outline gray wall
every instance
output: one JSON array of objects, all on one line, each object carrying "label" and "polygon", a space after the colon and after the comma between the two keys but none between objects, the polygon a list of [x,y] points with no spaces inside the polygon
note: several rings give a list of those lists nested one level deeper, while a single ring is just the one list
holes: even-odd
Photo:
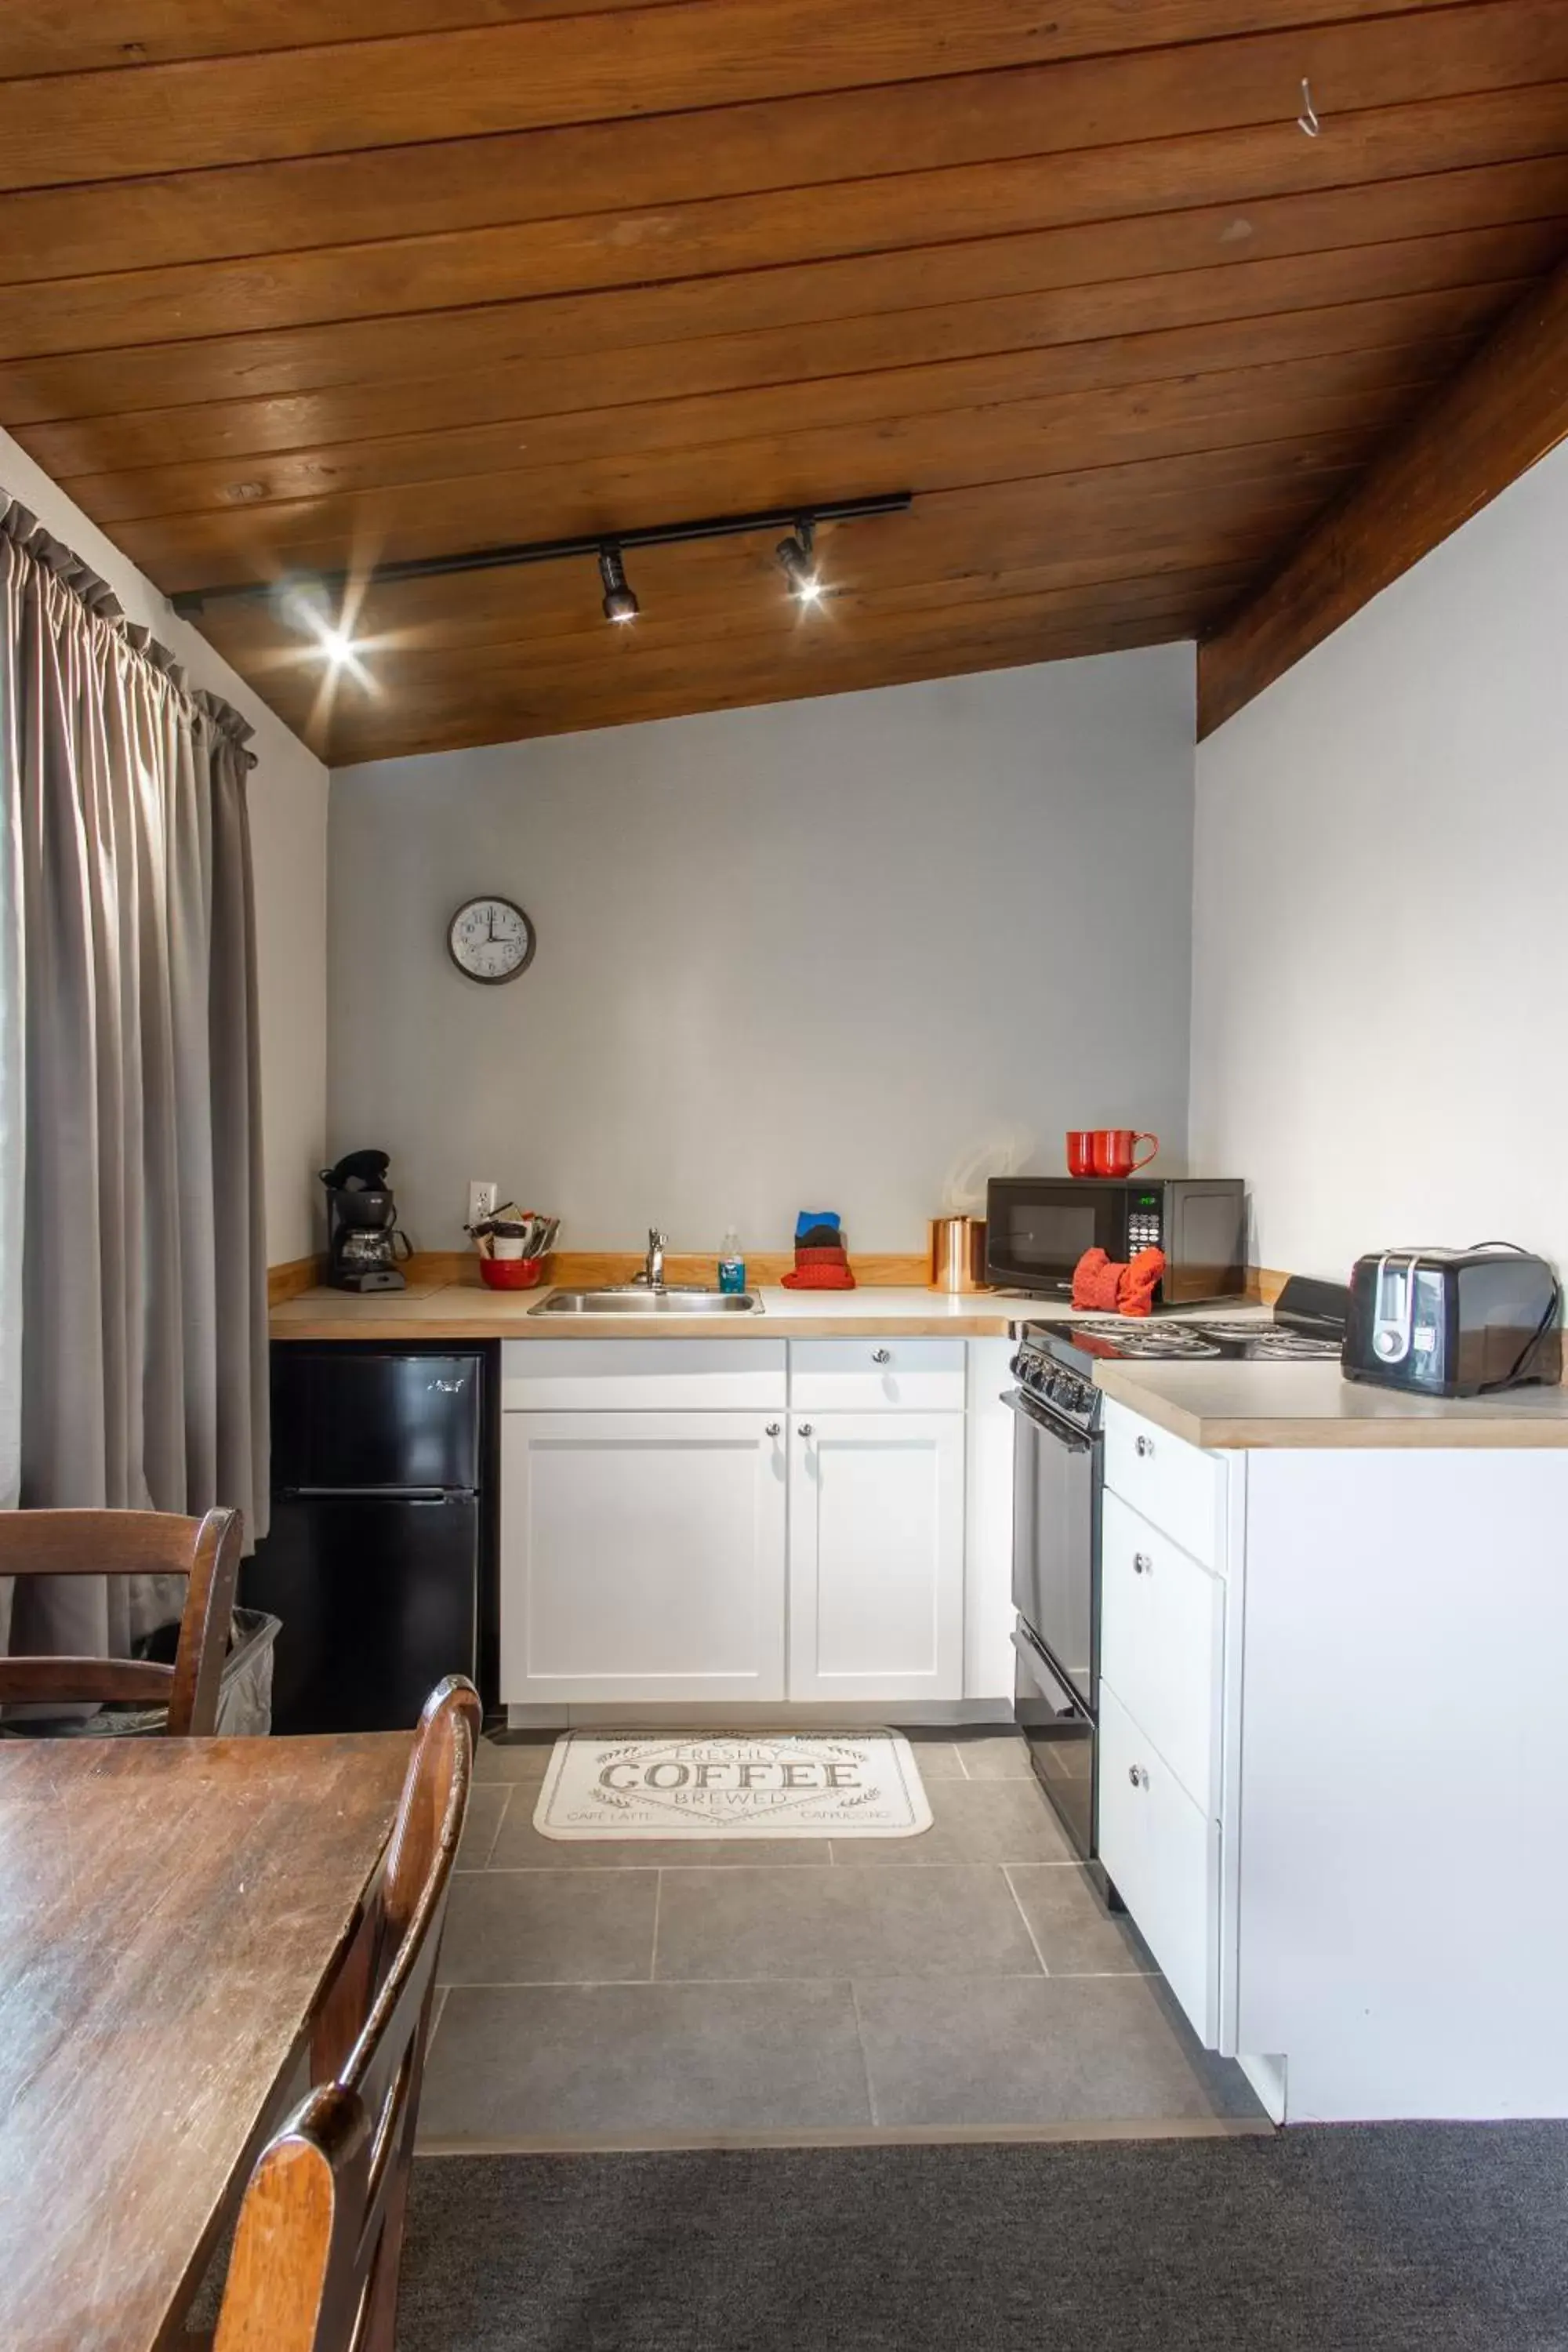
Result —
[{"label": "gray wall", "polygon": [[[1194,726],[1192,647],[1174,646],[338,771],[331,787],[330,1123],[332,1151],[375,1144],[391,1150],[401,1211],[419,1247],[458,1246],[470,1175],[563,1214],[563,1246],[637,1246],[650,1220],[667,1225],[676,1249],[714,1249],[731,1220],[751,1249],[787,1247],[798,1207],[837,1207],[862,1251],[919,1249],[949,1169],[966,1150],[1011,1127],[1033,1134],[1035,1166],[1058,1171],[1066,1125],[1131,1122],[1165,1137],[1162,1165],[1181,1168],[1186,1121]],[[500,989],[471,984],[447,960],[446,923],[462,898],[490,887],[521,902],[540,933],[534,967]]]}]

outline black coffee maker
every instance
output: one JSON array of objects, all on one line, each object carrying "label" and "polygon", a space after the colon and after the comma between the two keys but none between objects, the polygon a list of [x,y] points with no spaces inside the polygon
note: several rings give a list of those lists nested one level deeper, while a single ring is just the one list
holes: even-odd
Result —
[{"label": "black coffee maker", "polygon": [[397,1262],[413,1255],[407,1235],[395,1224],[395,1202],[386,1181],[390,1155],[374,1150],[349,1153],[333,1167],[319,1171],[328,1193],[329,1228],[329,1281],[331,1286],[357,1292],[400,1290],[406,1285]]}]

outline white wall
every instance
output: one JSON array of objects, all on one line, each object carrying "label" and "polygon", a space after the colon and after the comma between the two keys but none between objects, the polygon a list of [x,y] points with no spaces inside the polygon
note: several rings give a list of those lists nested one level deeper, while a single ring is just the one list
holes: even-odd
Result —
[{"label": "white wall", "polygon": [[47,528],[100,573],[114,590],[131,621],[148,626],[184,666],[193,683],[227,699],[257,730],[249,748],[258,757],[248,793],[255,871],[268,1260],[276,1265],[305,1255],[318,1244],[316,1171],[321,1164],[326,1095],[326,946],[327,771],[188,623],[176,616],[162,593],[6,434],[0,432],[0,485],[37,514]]},{"label": "white wall", "polygon": [[[377,1145],[391,1150],[401,1212],[420,1247],[457,1247],[470,1175],[563,1213],[566,1246],[640,1246],[650,1220],[667,1224],[675,1248],[714,1249],[731,1219],[751,1249],[787,1247],[798,1208],[837,1207],[861,1251],[922,1249],[948,1167],[966,1147],[1013,1124],[1035,1134],[1039,1165],[1059,1171],[1065,1126],[1129,1122],[1163,1133],[1179,1170],[1186,1119],[1193,702],[1192,647],[1171,647],[336,771],[331,793],[330,1133],[332,1151]],[[539,928],[535,965],[513,984],[487,989],[461,977],[445,951],[448,915],[465,897],[489,887],[518,899]]]},{"label": "white wall", "polygon": [[1568,1097],[1562,1083],[1568,1009],[1564,873],[1568,864],[1568,445],[1536,467],[1199,747],[1196,831],[1191,1150],[1194,1166],[1236,1167],[1253,1182],[1256,1263],[1342,1278],[1357,1254],[1386,1245],[1517,1239],[1568,1266]]}]

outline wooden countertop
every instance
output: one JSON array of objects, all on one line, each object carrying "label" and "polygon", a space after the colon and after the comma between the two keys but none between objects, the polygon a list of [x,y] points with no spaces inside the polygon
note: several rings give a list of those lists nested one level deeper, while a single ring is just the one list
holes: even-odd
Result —
[{"label": "wooden countertop", "polygon": [[1492,1397],[1465,1400],[1432,1400],[1345,1381],[1334,1360],[1288,1363],[1206,1362],[1203,1363],[1109,1362],[1096,1366],[1095,1381],[1106,1395],[1191,1444],[1208,1450],[1267,1448],[1355,1448],[1495,1449],[1568,1447],[1568,1387],[1523,1388]]},{"label": "wooden countertop", "polygon": [[491,1339],[551,1340],[613,1338],[804,1339],[896,1331],[907,1337],[1005,1337],[1016,1322],[1065,1318],[1069,1310],[997,1293],[952,1297],[924,1289],[867,1286],[850,1292],[795,1293],[777,1286],[761,1286],[762,1314],[725,1316],[630,1313],[555,1318],[530,1316],[549,1291],[494,1292],[468,1283],[412,1283],[402,1292],[353,1295],[321,1286],[273,1307],[268,1328],[276,1339]]}]

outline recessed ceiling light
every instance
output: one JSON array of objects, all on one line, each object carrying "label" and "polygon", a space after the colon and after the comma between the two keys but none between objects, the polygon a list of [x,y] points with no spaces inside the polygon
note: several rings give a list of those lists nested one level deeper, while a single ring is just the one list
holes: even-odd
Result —
[{"label": "recessed ceiling light", "polygon": [[623,559],[617,546],[607,544],[599,550],[598,567],[605,592],[602,605],[605,617],[612,623],[626,624],[637,619],[639,610],[638,600],[627,583]]},{"label": "recessed ceiling light", "polygon": [[333,668],[341,668],[353,661],[357,649],[354,640],[342,629],[330,627],[323,630],[320,641],[319,649]]}]

